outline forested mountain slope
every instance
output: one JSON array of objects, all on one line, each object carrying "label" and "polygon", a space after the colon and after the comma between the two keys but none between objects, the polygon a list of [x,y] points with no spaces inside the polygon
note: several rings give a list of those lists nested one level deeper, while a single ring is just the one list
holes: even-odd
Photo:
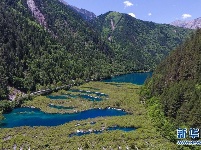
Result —
[{"label": "forested mountain slope", "polygon": [[152,104],[155,103],[157,104],[157,101],[159,101],[162,107],[161,107],[165,116],[167,116],[173,120],[176,121],[177,125],[183,125],[191,127],[196,127],[201,128],[201,113],[200,109],[201,105],[201,29],[198,29],[194,35],[189,39],[170,54],[157,68],[149,82],[146,83],[146,90],[144,90],[145,94],[148,98],[152,98]]},{"label": "forested mountain slope", "polygon": [[1,65],[0,70],[1,74],[0,78],[1,82],[0,89],[0,99],[6,98],[8,85],[15,87],[26,92],[35,90],[41,86],[43,86],[60,83],[67,84],[73,79],[87,79],[110,75],[112,71],[110,66],[113,53],[111,49],[99,39],[98,35],[94,30],[89,27],[82,17],[60,2],[56,0],[33,0],[35,1],[27,0],[2,0],[0,3],[0,61]]},{"label": "forested mountain slope", "polygon": [[127,70],[131,71],[143,69],[148,70],[153,69],[168,53],[185,39],[189,35],[190,30],[180,28],[165,24],[157,24],[152,22],[144,21],[134,18],[127,14],[123,14],[116,12],[108,12],[108,13],[98,16],[94,23],[95,28],[97,28],[102,35],[114,50],[116,55],[117,59],[121,65],[125,66]]},{"label": "forested mountain slope", "polygon": [[[98,79],[116,74],[142,70],[147,70],[151,69],[175,46],[180,43],[187,37],[190,30],[178,28],[167,25],[160,25],[153,23],[140,21],[125,14],[113,13],[108,13],[101,16],[94,23],[94,28],[78,13],[58,0],[1,0],[0,3],[0,89],[0,99],[6,99],[8,94],[7,86],[16,88],[21,91],[25,92],[38,90],[42,87],[48,87],[55,85],[69,84],[74,80],[81,82],[90,79]],[[112,31],[111,30],[110,24],[113,24]],[[110,17],[113,17],[112,22]]]}]

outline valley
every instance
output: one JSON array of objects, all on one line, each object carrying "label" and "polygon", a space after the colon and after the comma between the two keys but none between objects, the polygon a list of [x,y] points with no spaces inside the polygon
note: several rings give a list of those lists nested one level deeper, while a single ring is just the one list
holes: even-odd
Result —
[{"label": "valley", "polygon": [[[44,96],[35,97],[32,101],[26,101],[21,109],[15,109],[11,114],[5,115],[7,119],[1,124],[10,128],[2,128],[1,131],[0,136],[2,140],[2,144],[5,149],[11,149],[15,144],[17,148],[30,149],[91,149],[98,148],[96,149],[108,148],[117,149],[120,147],[130,149],[136,148],[143,149],[157,149],[164,147],[164,144],[168,149],[176,148],[175,144],[169,142],[166,138],[162,137],[155,127],[151,124],[151,119],[147,113],[144,103],[141,102],[139,98],[140,85],[128,83],[100,82],[90,82],[77,87],[72,88],[77,89],[76,93],[87,91],[99,93],[104,93],[108,95],[108,99],[104,99],[101,101],[92,101],[78,98],[60,99],[52,100]],[[81,113],[70,112],[68,110],[48,107],[50,103],[56,105],[67,107],[75,107],[77,111],[81,111]],[[62,91],[53,94],[58,95],[68,92],[75,93],[70,91]],[[66,118],[68,123],[63,122],[60,126],[61,117]],[[45,113],[41,113],[33,108],[38,108]],[[79,116],[83,112],[84,117]],[[102,112],[102,110],[107,111],[107,113]],[[16,128],[11,128],[14,124]],[[90,110],[87,112],[83,111],[85,110]],[[97,108],[97,111],[92,109]],[[71,121],[72,116],[74,121]],[[45,127],[42,127],[44,122]],[[29,126],[24,127],[25,124]],[[21,124],[17,124],[18,121]],[[57,122],[59,124],[55,126]],[[76,136],[77,133],[80,136]],[[40,118],[43,120],[38,120]]]},{"label": "valley", "polygon": [[[132,7],[136,8],[141,7],[131,1],[124,1],[121,13],[112,9],[99,15],[82,8],[72,5],[65,0],[1,0],[0,5],[0,149],[5,150],[42,150],[46,149],[53,150],[83,150],[87,149],[108,150],[173,150],[199,150],[200,146],[194,145],[177,144],[178,140],[186,140],[191,143],[199,139],[201,124],[200,116],[201,96],[201,39],[200,18],[192,20],[184,20],[193,16],[189,14],[182,14],[183,20],[170,23],[157,23],[150,21],[146,21],[136,18],[136,14],[127,11]],[[161,14],[156,14],[149,12],[146,20],[156,16]],[[154,7],[154,11],[161,10]],[[144,13],[144,8],[139,10]],[[162,20],[169,17],[165,16]]]}]

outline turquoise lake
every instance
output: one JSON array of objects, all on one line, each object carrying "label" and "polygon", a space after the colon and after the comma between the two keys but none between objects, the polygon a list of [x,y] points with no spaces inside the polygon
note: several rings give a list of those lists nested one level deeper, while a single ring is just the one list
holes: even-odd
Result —
[{"label": "turquoise lake", "polygon": [[[6,119],[2,121],[2,124],[0,124],[0,128],[10,128],[24,126],[55,126],[67,123],[68,122],[75,120],[82,120],[90,118],[102,117],[109,116],[119,116],[126,115],[126,112],[110,109],[93,109],[77,113],[69,114],[51,114],[45,113],[39,110],[40,109],[28,108],[15,108],[11,113],[5,114],[3,115]],[[114,77],[110,79],[104,80],[104,82],[124,82],[136,84],[140,85],[144,84],[144,83],[147,78],[152,76],[151,72],[147,73],[135,73],[118,76]],[[79,92],[82,94],[78,95],[83,98],[88,99],[94,101],[102,101],[101,97],[105,97],[109,96],[103,93],[86,91],[75,91],[77,90],[71,92]],[[73,95],[62,95],[60,96],[51,96],[48,98],[57,99],[67,99]],[[71,108],[59,106],[51,106],[51,107],[59,109],[69,109]],[[86,93],[89,94],[96,94],[97,96],[96,98],[85,95]]]},{"label": "turquoise lake", "polygon": [[117,76],[111,77],[113,78],[103,80],[103,82],[116,82],[123,83],[123,82],[136,84],[139,85],[143,85],[145,81],[147,78],[152,76],[152,72],[148,72],[144,73],[134,73],[128,74]]},{"label": "turquoise lake", "polygon": [[24,126],[32,126],[30,127],[37,126],[55,126],[59,125],[75,120],[82,120],[90,118],[102,117],[111,116],[119,116],[126,115],[126,112],[110,109],[93,109],[77,113],[71,114],[51,114],[45,113],[39,110],[40,109],[28,108],[17,108],[10,112],[12,113],[4,114],[5,119],[0,126],[2,128],[10,128]]},{"label": "turquoise lake", "polygon": [[67,107],[55,105],[49,105],[50,108],[63,109],[69,109],[67,110],[72,109],[74,108],[72,107]]}]

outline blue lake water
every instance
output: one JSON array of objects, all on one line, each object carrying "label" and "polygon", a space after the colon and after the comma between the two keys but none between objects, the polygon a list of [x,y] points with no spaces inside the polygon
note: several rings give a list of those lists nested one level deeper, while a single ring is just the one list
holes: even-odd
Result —
[{"label": "blue lake water", "polygon": [[6,119],[2,121],[2,125],[1,123],[0,128],[10,128],[22,126],[55,126],[59,125],[75,120],[82,120],[90,118],[102,117],[109,116],[119,116],[126,115],[126,112],[116,110],[108,109],[93,109],[85,111],[79,113],[69,114],[51,114],[45,113],[39,110],[40,109],[28,108],[15,108],[11,113],[5,114],[4,115],[4,116]]},{"label": "blue lake water", "polygon": [[103,98],[97,97],[93,97],[89,95],[80,95],[80,97],[91,101],[101,101],[102,99]]},{"label": "blue lake water", "polygon": [[101,96],[99,97],[104,96],[109,96],[107,94],[98,92],[90,91],[81,90],[77,89],[68,90],[71,92],[76,92],[84,94],[95,94],[97,96]]},{"label": "blue lake water", "polygon": [[85,132],[81,132],[73,133],[69,135],[70,137],[75,136],[81,136],[93,133],[96,134],[102,133],[104,131],[111,131],[118,130],[126,132],[128,132],[136,130],[136,128],[128,127],[121,127],[115,126],[117,127],[110,127],[104,130],[100,130],[90,131],[92,132],[89,131]]},{"label": "blue lake water", "polygon": [[[100,117],[111,116],[117,116],[126,115],[126,113],[125,112],[111,109],[103,109],[105,110],[98,109],[94,109],[72,114],[51,114],[45,113],[39,110],[40,109],[26,108],[16,108],[18,109],[14,109],[11,113],[5,114],[3,115],[6,119],[2,121],[2,124],[0,124],[0,128],[9,128],[23,126],[55,126],[59,125],[75,120],[82,120],[90,118]],[[140,85],[144,84],[144,83],[147,78],[152,76],[152,75],[151,71],[147,73],[135,73],[118,76],[111,78],[112,79],[102,80],[105,82],[124,82],[136,84]],[[90,100],[96,101],[100,101],[102,97],[106,97],[109,95],[103,94],[105,93],[86,91],[75,90],[70,92],[77,92],[81,93],[77,95],[65,94],[67,95],[52,96],[48,96],[49,98],[57,100],[57,99],[61,99],[66,100],[69,98],[77,97],[78,96]],[[60,109],[67,109],[62,106],[52,106],[52,107]],[[93,97],[90,97],[89,94],[95,94],[97,98]],[[118,83],[114,83],[117,85],[118,87]],[[114,130],[118,130],[116,129],[114,127]]]},{"label": "blue lake water", "polygon": [[[77,98],[79,97],[87,100],[94,101],[99,101],[103,100],[103,97],[108,97],[108,95],[104,93],[90,91],[86,91],[77,89],[68,90],[71,92],[75,92],[80,93],[75,95],[71,94],[59,95],[55,96],[49,95],[50,96],[46,96],[52,100],[66,100],[70,98]],[[88,94],[90,94],[97,95],[94,97]]]},{"label": "blue lake water", "polygon": [[72,107],[68,107],[55,105],[49,105],[50,108],[63,109],[75,109]]},{"label": "blue lake water", "polygon": [[117,82],[121,83],[122,82],[131,83],[139,85],[143,85],[145,81],[147,78],[152,76],[152,72],[148,72],[144,73],[134,73],[122,75],[113,77],[110,79],[106,79],[102,81],[105,82]]},{"label": "blue lake water", "polygon": [[58,95],[56,96],[51,95],[47,96],[47,97],[53,100],[59,100],[57,99],[62,100],[67,100],[68,98],[68,96],[64,95]]}]

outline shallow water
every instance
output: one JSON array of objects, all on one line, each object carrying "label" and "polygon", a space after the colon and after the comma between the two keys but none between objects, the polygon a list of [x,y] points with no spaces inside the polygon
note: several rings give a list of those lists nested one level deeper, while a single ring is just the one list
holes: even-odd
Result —
[{"label": "shallow water", "polygon": [[118,130],[126,132],[128,132],[136,130],[136,128],[128,127],[121,127],[115,126],[117,127],[110,127],[104,130],[97,130],[93,131],[89,132],[91,131],[83,132],[79,132],[73,133],[69,135],[70,137],[75,136],[80,136],[87,135],[92,133],[97,134],[101,133],[105,131],[113,131]]},{"label": "shallow water", "polygon": [[47,97],[53,100],[67,100],[68,98],[68,96],[66,95],[58,95],[56,96],[51,95],[47,96]]},{"label": "shallow water", "polygon": [[71,107],[68,107],[56,105],[51,105],[50,103],[49,107],[51,108],[62,109],[70,109],[68,110],[73,109],[75,108]]},{"label": "shallow water", "polygon": [[89,95],[80,95],[81,98],[92,101],[101,101],[103,99],[99,97],[94,97]]},{"label": "shallow water", "polygon": [[[77,89],[68,90],[71,92],[75,92],[80,93],[75,95],[73,94],[60,95],[56,96],[46,96],[52,100],[66,100],[70,98],[77,98],[79,97],[87,100],[94,101],[99,101],[103,100],[103,97],[108,97],[108,95],[104,93],[90,91],[86,91]],[[92,94],[96,96],[92,96],[89,94]]]}]

